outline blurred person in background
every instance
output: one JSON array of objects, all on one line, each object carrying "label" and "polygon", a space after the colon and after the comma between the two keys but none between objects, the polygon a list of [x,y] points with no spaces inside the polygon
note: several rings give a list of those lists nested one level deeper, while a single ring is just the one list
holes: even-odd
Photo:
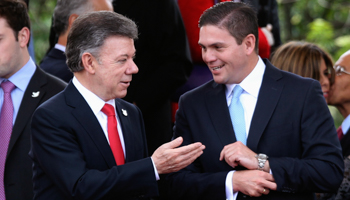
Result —
[{"label": "blurred person in background", "polygon": [[43,70],[55,76],[60,78],[68,83],[73,77],[73,73],[69,69],[66,63],[66,59],[65,50],[67,42],[67,37],[72,24],[79,15],[89,12],[94,11],[104,10],[113,11],[111,0],[58,0],[56,6],[54,10],[53,19],[53,28],[54,32],[50,33],[56,36],[58,40],[54,47],[51,49],[43,59],[40,66]]},{"label": "blurred person in background", "polygon": [[271,63],[279,69],[297,74],[301,76],[306,77],[312,78],[320,82],[323,94],[323,95],[328,103],[329,90],[334,81],[334,77],[333,62],[331,56],[325,51],[317,45],[312,43],[300,41],[291,41],[285,44],[284,44],[277,49],[271,58]]},{"label": "blurred person in background", "polygon": [[342,182],[337,193],[326,193],[320,194],[318,199],[327,200],[346,200],[350,199],[350,141],[350,50],[341,55],[339,59],[335,62],[334,69],[336,74],[334,83],[330,90],[328,99],[328,103],[336,107],[344,118],[344,119],[340,127],[338,127],[337,131],[341,146],[345,164],[344,171],[344,177]]}]

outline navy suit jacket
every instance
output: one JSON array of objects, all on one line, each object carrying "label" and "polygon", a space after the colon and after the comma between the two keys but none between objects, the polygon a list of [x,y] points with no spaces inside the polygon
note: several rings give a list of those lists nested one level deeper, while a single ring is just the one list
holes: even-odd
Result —
[{"label": "navy suit jacket", "polygon": [[60,78],[66,82],[68,83],[73,77],[73,74],[69,69],[66,63],[66,57],[64,52],[55,48],[52,48],[46,56],[45,56],[40,65],[40,68],[49,73],[55,76]]},{"label": "navy suit jacket", "polygon": [[[141,112],[136,106],[120,99],[116,99],[116,110],[119,116],[125,144],[126,164],[117,167],[113,155],[104,133],[97,119],[85,100],[72,83],[71,81],[64,91],[40,106],[33,115],[32,128],[32,148],[30,155],[34,161],[33,170],[34,198],[38,200],[87,199],[141,199],[145,197],[158,195],[158,187],[151,158],[147,157],[147,146]],[[122,109],[127,110],[127,116],[122,113]]]},{"label": "navy suit jacket", "polygon": [[[38,67],[37,67],[27,87],[20,105],[19,109],[13,128],[7,153],[4,181],[6,198],[8,200],[29,200],[33,199],[32,170],[32,162],[28,154],[30,147],[30,127],[32,114],[39,105],[64,89],[66,85],[63,81],[44,72]],[[39,92],[40,92],[38,96],[34,97],[32,95],[33,92]]]},{"label": "navy suit jacket", "polygon": [[350,155],[350,129],[349,129],[342,139],[340,141],[342,147],[343,157],[346,157]]},{"label": "navy suit jacket", "polygon": [[[252,119],[246,146],[256,153],[266,153],[269,157],[269,162],[277,187],[277,191],[272,191],[267,195],[262,195],[260,199],[313,199],[313,192],[322,191],[336,191],[342,181],[344,165],[340,145],[333,122],[318,81],[302,77],[286,72],[277,69],[264,59],[266,67],[255,110]],[[181,136],[185,139],[183,145],[195,142],[202,142],[206,147],[203,154],[193,163],[186,168],[176,173],[171,174],[166,177],[166,183],[171,195],[168,199],[225,199],[225,181],[227,173],[233,169],[224,161],[219,161],[220,153],[224,146],[236,142],[225,95],[225,86],[211,81],[185,94],[180,98],[179,109],[176,116],[175,137]],[[250,197],[239,193],[237,199],[249,199]],[[241,170],[238,166],[235,170]]]}]

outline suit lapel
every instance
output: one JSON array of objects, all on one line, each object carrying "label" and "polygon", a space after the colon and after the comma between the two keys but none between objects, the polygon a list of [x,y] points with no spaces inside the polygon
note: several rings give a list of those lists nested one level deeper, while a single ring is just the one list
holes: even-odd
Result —
[{"label": "suit lapel", "polygon": [[281,82],[277,82],[282,78],[282,74],[279,70],[272,66],[270,62],[264,59],[266,66],[265,72],[263,78],[262,84],[260,89],[258,98],[254,113],[252,119],[250,129],[247,140],[247,145],[252,151],[256,152],[260,138],[264,131],[272,115],[280,97],[284,84]]},{"label": "suit lapel", "polygon": [[221,141],[223,146],[232,143],[236,141],[235,135],[232,124],[226,100],[225,89],[225,85],[220,84],[216,84],[213,80],[213,89],[209,91],[208,92],[205,99],[207,110],[209,111],[210,121],[212,122],[217,134]]},{"label": "suit lapel", "polygon": [[[9,155],[13,148],[16,142],[29,122],[33,113],[42,101],[42,100],[45,95],[46,91],[41,88],[47,83],[47,78],[43,71],[39,68],[37,67],[35,72],[30,80],[25,92],[24,93],[15,122],[12,133],[8,149],[7,155]],[[39,96],[33,96],[33,92],[39,92]]]},{"label": "suit lapel", "polygon": [[118,115],[120,122],[120,127],[121,125],[124,140],[125,152],[126,157],[125,161],[128,162],[132,161],[134,157],[133,153],[137,153],[139,154],[135,148],[135,145],[133,145],[133,141],[135,141],[134,136],[134,134],[131,134],[132,132],[131,128],[132,126],[130,119],[127,114],[128,110],[119,102],[121,100],[117,99],[115,100],[116,106],[116,111]]},{"label": "suit lapel", "polygon": [[[110,168],[116,165],[113,154],[107,141],[104,133],[96,117],[89,106],[85,100],[72,83],[71,81],[64,92],[66,99],[67,105],[73,107],[74,109],[72,112],[72,114],[88,134],[96,145],[96,148],[100,150],[101,155],[105,160],[107,164]],[[84,134],[83,132],[79,134]]]}]

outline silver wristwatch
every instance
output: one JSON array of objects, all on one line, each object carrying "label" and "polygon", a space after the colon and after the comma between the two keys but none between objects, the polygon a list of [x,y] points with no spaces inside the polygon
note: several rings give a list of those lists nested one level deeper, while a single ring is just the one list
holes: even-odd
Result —
[{"label": "silver wristwatch", "polygon": [[266,160],[267,162],[268,156],[265,154],[259,153],[261,154],[257,154],[255,157],[257,158],[258,162],[258,168],[259,170],[263,170],[265,165]]}]

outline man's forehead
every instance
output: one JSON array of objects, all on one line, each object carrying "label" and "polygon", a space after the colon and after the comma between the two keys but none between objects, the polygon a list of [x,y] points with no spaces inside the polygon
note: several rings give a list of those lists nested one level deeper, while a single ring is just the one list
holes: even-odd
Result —
[{"label": "man's forehead", "polygon": [[341,65],[342,67],[350,69],[350,51],[348,51],[342,55],[335,64],[336,65]]}]

